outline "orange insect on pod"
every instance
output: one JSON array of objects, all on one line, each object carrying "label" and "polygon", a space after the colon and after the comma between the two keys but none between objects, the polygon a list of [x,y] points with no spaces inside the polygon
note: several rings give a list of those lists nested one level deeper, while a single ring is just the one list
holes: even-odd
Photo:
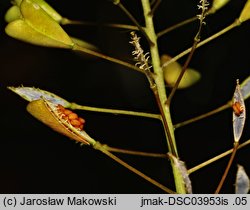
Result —
[{"label": "orange insect on pod", "polygon": [[243,106],[238,102],[235,102],[232,106],[234,112],[237,116],[241,116],[240,115],[244,110]]}]

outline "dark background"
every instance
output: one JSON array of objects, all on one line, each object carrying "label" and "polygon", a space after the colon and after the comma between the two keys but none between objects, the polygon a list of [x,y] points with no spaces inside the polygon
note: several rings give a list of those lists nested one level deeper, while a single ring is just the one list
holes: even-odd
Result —
[{"label": "dark background", "polygon": [[[1,109],[0,132],[0,193],[161,193],[163,192],[111,160],[99,152],[87,147],[83,147],[43,125],[25,111],[27,102],[5,88],[8,86],[33,86],[53,92],[67,99],[84,105],[158,113],[157,107],[144,75],[104,60],[87,58],[66,50],[38,47],[8,37],[4,31],[4,14],[11,5],[9,0],[2,0],[0,4],[0,102]],[[230,100],[234,91],[236,79],[244,80],[250,73],[249,49],[250,45],[250,23],[249,21],[197,50],[190,65],[201,73],[202,77],[198,83],[189,89],[177,91],[173,101],[172,112],[173,123],[177,123],[211,110]],[[132,46],[128,44],[130,31],[101,27],[101,23],[118,23],[131,24],[131,22],[120,9],[107,0],[84,1],[80,0],[62,1],[50,1],[51,5],[62,15],[71,19],[96,22],[98,26],[64,26],[65,30],[71,35],[93,43],[104,53],[131,62],[132,58],[131,54]],[[94,138],[109,145],[122,148],[152,152],[168,152],[161,123],[155,120],[123,116],[77,111],[78,114],[86,119],[86,131]],[[190,168],[231,148],[233,144],[232,123],[232,110],[227,110],[212,117],[176,130],[176,136],[180,157]],[[171,1],[163,0],[155,16],[156,30],[158,31],[197,14],[197,1],[189,0]],[[146,174],[173,189],[171,169],[167,160],[119,155],[123,159]],[[181,28],[159,39],[160,54],[167,53],[173,56],[190,46],[199,25],[195,22]],[[191,175],[194,193],[213,193],[227,164],[227,157]],[[246,0],[231,0],[229,4],[212,16],[208,17],[202,32],[203,39],[226,27],[238,17]],[[234,187],[237,164],[243,165],[250,176],[249,147],[239,151],[223,188],[222,193],[234,193]],[[140,0],[128,0],[123,3],[143,25],[143,19]],[[249,120],[247,120],[242,142],[250,138]],[[143,48],[147,49],[145,40],[142,39]],[[245,106],[249,108],[249,99]],[[184,63],[185,58],[179,61]]]}]

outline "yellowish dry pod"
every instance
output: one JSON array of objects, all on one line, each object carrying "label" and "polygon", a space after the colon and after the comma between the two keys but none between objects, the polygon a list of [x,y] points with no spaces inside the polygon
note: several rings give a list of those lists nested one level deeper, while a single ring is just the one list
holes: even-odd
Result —
[{"label": "yellowish dry pod", "polygon": [[[167,86],[173,87],[180,74],[182,70],[182,66],[177,62],[173,62],[168,65],[164,67],[163,68],[164,77],[165,81],[167,84]],[[178,87],[178,89],[181,89],[189,87],[197,82],[200,78],[200,73],[193,69],[189,68],[188,68],[185,73]],[[171,59],[171,57],[167,55],[162,55],[161,58],[161,63],[165,63]]]},{"label": "yellowish dry pod", "polygon": [[246,21],[250,19],[250,0],[248,0],[245,5],[240,15],[239,20],[241,22],[242,22]]},{"label": "yellowish dry pod", "polygon": [[54,130],[72,139],[87,145],[94,144],[95,142],[84,130],[78,129],[71,124],[68,120],[63,117],[63,113],[61,111],[61,107],[63,106],[56,104],[52,103],[47,100],[43,99],[38,99],[40,100],[35,100],[29,103],[27,107],[27,111],[33,116],[37,119],[45,124]]}]

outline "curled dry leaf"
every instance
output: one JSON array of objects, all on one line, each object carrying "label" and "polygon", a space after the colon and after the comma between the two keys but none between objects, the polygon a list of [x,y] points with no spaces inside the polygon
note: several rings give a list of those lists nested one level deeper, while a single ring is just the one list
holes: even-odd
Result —
[{"label": "curled dry leaf", "polygon": [[250,0],[247,0],[247,1],[244,6],[239,18],[239,21],[242,22],[246,21],[250,19]]},{"label": "curled dry leaf", "polygon": [[[28,104],[27,109],[28,112],[37,119],[45,124],[54,130],[72,139],[87,145],[96,143],[95,142],[94,138],[93,140],[83,129],[82,131],[82,124],[83,126],[85,121],[72,112],[66,114],[66,110],[69,111],[60,105],[52,103],[47,100],[43,99],[39,99],[39,100],[32,101]],[[78,124],[76,126],[76,122],[77,120]]]},{"label": "curled dry leaf", "polygon": [[[164,67],[163,68],[165,82],[166,82],[168,86],[173,87],[178,77],[182,70],[182,66],[177,62],[173,62],[168,65]],[[188,68],[183,76],[180,83],[178,87],[178,89],[186,88],[193,85],[194,84],[201,78],[200,73],[193,69],[189,68]],[[161,62],[162,64],[170,60],[171,58],[171,57],[165,54],[161,56]]]},{"label": "curled dry leaf", "polygon": [[172,161],[173,161],[175,166],[181,175],[183,179],[186,191],[186,193],[191,194],[192,192],[192,188],[191,181],[189,177],[188,171],[186,167],[184,162],[180,160],[170,153],[168,153],[168,155]]},{"label": "curled dry leaf", "polygon": [[12,90],[12,91],[20,96],[24,99],[30,102],[36,100],[38,100],[42,98],[47,100],[55,104],[59,104],[67,108],[68,107],[70,107],[71,103],[53,93],[37,88],[31,87],[26,87],[20,86],[22,87],[8,87],[8,89]]},{"label": "curled dry leaf", "polygon": [[249,192],[250,188],[250,182],[249,178],[246,173],[243,167],[244,166],[238,165],[238,168],[236,176],[235,191],[236,194],[247,194]]},{"label": "curled dry leaf", "polygon": [[232,105],[233,111],[233,126],[234,140],[235,142],[239,142],[240,139],[244,128],[246,116],[246,111],[245,106],[244,99],[241,92],[241,88],[239,84],[239,80],[237,80],[237,82],[235,90],[233,97],[233,101]]}]

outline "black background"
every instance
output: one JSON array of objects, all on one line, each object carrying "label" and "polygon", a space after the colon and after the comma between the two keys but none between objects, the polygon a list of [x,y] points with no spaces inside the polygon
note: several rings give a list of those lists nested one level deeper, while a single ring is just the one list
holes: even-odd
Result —
[{"label": "black background", "polygon": [[[0,193],[162,193],[162,191],[135,175],[97,151],[87,147],[83,147],[53,131],[33,118],[25,111],[27,102],[5,88],[9,86],[33,86],[53,92],[69,100],[84,105],[158,113],[157,107],[144,75],[113,63],[103,60],[84,57],[66,50],[38,47],[8,37],[4,31],[4,14],[11,5],[9,1],[3,0],[0,4],[0,102],[1,109],[0,132]],[[178,91],[174,98],[171,111],[174,124],[211,110],[230,100],[234,91],[236,79],[244,80],[250,73],[249,49],[250,45],[250,23],[249,21],[197,50],[190,65],[201,73],[202,77],[197,84],[188,89]],[[107,0],[77,1],[50,1],[51,5],[62,15],[71,19],[95,22],[98,26],[64,26],[65,30],[71,35],[93,43],[104,53],[131,62],[132,58],[131,54],[132,46],[128,44],[130,31],[101,27],[101,23],[118,23],[131,24],[131,22],[120,9]],[[94,138],[109,145],[122,148],[152,152],[168,152],[161,123],[155,120],[123,116],[77,111],[78,114],[86,119],[86,131]],[[232,110],[226,110],[212,117],[176,130],[176,138],[181,159],[186,162],[188,169],[232,147],[233,143],[232,126]],[[155,16],[156,30],[158,31],[197,14],[197,1],[189,0],[170,1],[163,0]],[[165,185],[173,189],[171,169],[167,160],[119,155],[124,160]],[[195,22],[174,31],[159,39],[160,54],[167,53],[173,56],[190,46],[199,25]],[[228,158],[224,158],[191,175],[194,193],[213,193],[225,168]],[[212,16],[207,17],[202,33],[202,40],[230,24],[238,17],[246,0],[231,0],[229,4]],[[248,147],[239,151],[222,190],[223,193],[234,193],[236,164],[242,164],[250,175],[249,152]],[[139,0],[122,1],[129,11],[143,24],[141,5]],[[247,120],[242,142],[250,138],[249,120]],[[142,44],[146,50],[146,42],[142,38]],[[249,108],[249,99],[245,106]],[[185,57],[180,62],[185,62]]]}]

